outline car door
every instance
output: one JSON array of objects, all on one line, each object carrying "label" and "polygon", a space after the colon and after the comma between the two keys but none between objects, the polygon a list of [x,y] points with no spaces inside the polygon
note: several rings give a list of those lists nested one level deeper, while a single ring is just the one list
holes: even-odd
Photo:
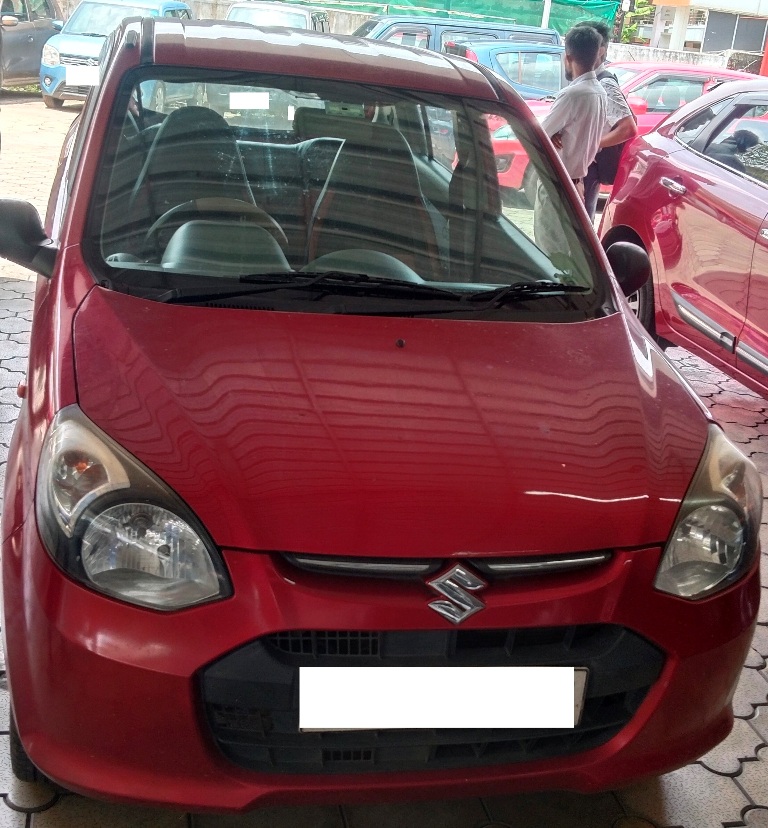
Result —
[{"label": "car door", "polygon": [[654,189],[648,200],[648,212],[656,240],[656,251],[665,288],[660,291],[659,302],[669,325],[694,345],[731,365],[735,364],[735,350],[746,318],[754,244],[766,213],[763,185],[736,169],[736,162],[727,163],[722,143],[733,136],[734,126],[749,108],[735,96],[693,115],[668,132],[663,129],[647,136],[651,148],[648,180]]},{"label": "car door", "polygon": [[672,112],[682,105],[703,95],[705,84],[709,79],[709,75],[655,73],[649,76],[645,75],[622,87],[623,94],[639,97],[647,102],[647,111],[637,116],[639,134],[645,134],[653,129]]},{"label": "car door", "polygon": [[7,21],[2,27],[2,73],[4,82],[19,81],[36,78],[39,73],[40,61],[44,40],[41,40],[40,33],[31,17],[27,0],[2,0],[2,18]]},{"label": "car door", "polygon": [[759,224],[755,239],[745,323],[736,346],[736,367],[763,388],[768,388],[768,94],[743,96],[738,118],[732,122],[731,137],[751,134],[748,147],[738,156],[745,169],[740,176],[752,199],[752,213]]}]

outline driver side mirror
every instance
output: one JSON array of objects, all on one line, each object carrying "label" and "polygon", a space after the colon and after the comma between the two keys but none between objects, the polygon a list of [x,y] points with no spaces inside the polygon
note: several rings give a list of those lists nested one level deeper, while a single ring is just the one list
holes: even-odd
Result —
[{"label": "driver side mirror", "polygon": [[615,276],[625,296],[630,296],[642,288],[651,276],[651,268],[649,256],[645,250],[640,246],[630,242],[619,241],[612,244],[606,249],[606,254]]},{"label": "driver side mirror", "polygon": [[627,101],[635,116],[643,115],[647,113],[648,109],[648,104],[647,100],[639,96],[633,95],[627,95]]},{"label": "driver side mirror", "polygon": [[3,14],[0,19],[0,23],[3,27],[12,28],[18,25],[19,21],[15,15],[7,14]]},{"label": "driver side mirror", "polygon": [[0,257],[30,269],[47,278],[52,275],[58,248],[46,235],[38,212],[30,203],[20,200],[0,199]]}]

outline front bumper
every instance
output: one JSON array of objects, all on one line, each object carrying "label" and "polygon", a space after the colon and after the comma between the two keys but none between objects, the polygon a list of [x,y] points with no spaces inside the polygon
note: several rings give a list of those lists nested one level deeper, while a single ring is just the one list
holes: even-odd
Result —
[{"label": "front bumper", "polygon": [[92,87],[88,85],[68,85],[66,77],[66,65],[62,64],[53,67],[42,64],[39,81],[43,95],[63,100],[85,100]]},{"label": "front bumper", "polygon": [[[427,607],[432,597],[422,582],[395,582],[308,574],[289,566],[278,556],[230,551],[223,553],[236,591],[231,599],[168,615],[125,605],[84,589],[62,574],[41,547],[33,521],[28,521],[6,540],[2,551],[8,669],[13,703],[21,737],[33,761],[51,778],[74,791],[117,800],[168,805],[194,810],[246,810],[256,805],[304,802],[346,802],[558,788],[585,792],[605,789],[682,765],[704,753],[728,733],[732,720],[730,702],[751,638],[760,594],[757,569],[722,594],[696,604],[671,598],[651,589],[660,549],[616,553],[610,563],[588,572],[495,583],[483,594],[488,606],[459,627],[462,634],[481,642],[494,630],[533,630],[601,625],[625,628],[640,642],[641,661],[647,674],[646,652],[660,651],[659,672],[623,725],[603,743],[529,759],[501,753],[501,761],[479,761],[476,749],[454,752],[449,763],[401,762],[371,771],[371,764],[344,765],[356,752],[330,754],[338,761],[323,768],[322,738],[310,733],[310,763],[255,764],[247,741],[252,738],[236,710],[234,740],[247,754],[245,760],[220,739],[206,683],[214,669],[259,640],[286,640],[285,631],[426,631],[453,634],[456,630]],[[242,672],[244,694],[252,677]],[[306,772],[320,758],[319,772]],[[472,699],[456,699],[457,705],[471,705]],[[283,653],[283,665],[297,654]]]}]

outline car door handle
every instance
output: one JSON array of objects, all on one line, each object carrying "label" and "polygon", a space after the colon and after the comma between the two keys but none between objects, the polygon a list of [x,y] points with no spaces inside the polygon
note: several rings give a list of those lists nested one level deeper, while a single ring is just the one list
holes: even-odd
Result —
[{"label": "car door handle", "polygon": [[660,180],[660,184],[672,194],[681,196],[686,194],[687,188],[681,183],[663,175]]}]

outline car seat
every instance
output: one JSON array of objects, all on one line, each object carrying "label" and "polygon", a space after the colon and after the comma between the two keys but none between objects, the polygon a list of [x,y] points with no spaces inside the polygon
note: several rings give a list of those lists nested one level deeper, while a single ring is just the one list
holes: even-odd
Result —
[{"label": "car seat", "polygon": [[[170,112],[160,126],[132,192],[129,207],[132,225],[138,230],[146,230],[158,219],[172,208],[199,199],[233,199],[253,205],[254,201],[235,136],[223,117],[209,108],[196,106],[187,106]],[[176,228],[168,226],[168,234]]]},{"label": "car seat", "polygon": [[670,112],[674,111],[680,107],[682,101],[681,100],[680,88],[676,85],[667,85],[662,88],[660,99],[660,108],[664,111]]},{"label": "car seat", "polygon": [[340,250],[375,250],[395,257],[426,279],[438,279],[443,276],[434,224],[425,199],[421,191],[416,166],[408,143],[398,130],[388,124],[371,122],[360,117],[330,116],[319,110],[307,109],[299,118],[298,130],[303,136],[343,138],[343,142],[311,216],[308,236],[307,262]]}]

